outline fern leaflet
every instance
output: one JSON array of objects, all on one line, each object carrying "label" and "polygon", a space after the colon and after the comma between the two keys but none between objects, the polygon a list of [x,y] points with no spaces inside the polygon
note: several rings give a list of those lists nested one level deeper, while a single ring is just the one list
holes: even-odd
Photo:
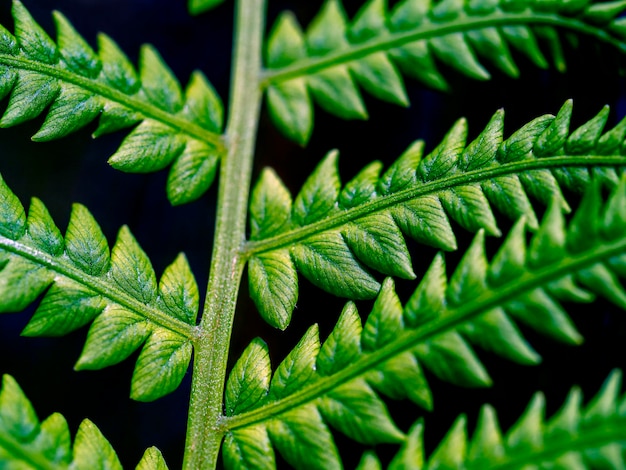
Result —
[{"label": "fern leaflet", "polygon": [[122,361],[135,351],[142,347],[131,382],[131,398],[149,402],[174,390],[183,378],[191,358],[193,329],[199,306],[198,289],[186,259],[182,254],[165,270],[158,285],[154,271],[147,256],[140,247],[127,227],[123,227],[111,252],[99,226],[87,209],[78,204],[74,205],[64,239],[46,208],[37,198],[33,199],[27,216],[20,202],[0,177],[0,312],[19,312],[35,301],[41,293],[46,293],[22,334],[29,336],[60,336],[93,322],[83,351],[76,365],[76,369],[99,369]]},{"label": "fern leaflet", "polygon": [[603,206],[597,182],[586,192],[580,207],[567,228],[560,203],[555,199],[527,247],[524,218],[517,222],[491,263],[486,260],[483,230],[479,232],[450,279],[446,278],[443,255],[439,254],[403,309],[391,280],[386,280],[363,327],[354,304],[348,303],[327,340],[320,345],[316,324],[312,327],[272,374],[267,347],[258,338],[246,349],[234,367],[227,384],[224,456],[228,468],[275,468],[272,444],[290,464],[300,468],[341,468],[341,461],[326,423],[355,440],[369,444],[398,441],[402,439],[377,392],[392,398],[408,398],[429,410],[432,406],[432,396],[422,369],[427,369],[441,379],[464,386],[479,387],[492,384],[487,371],[473,349],[472,344],[516,362],[529,365],[538,362],[539,356],[524,339],[513,320],[522,322],[534,329],[559,341],[576,345],[582,338],[561,305],[562,301],[589,302],[598,294],[626,309],[626,293],[617,278],[626,276],[626,176],[614,190],[608,202]]},{"label": "fern leaflet", "polygon": [[564,70],[565,64],[558,29],[589,35],[613,45],[622,51],[626,51],[626,28],[618,15],[625,7],[623,1],[601,2],[586,0],[572,2],[496,1],[438,1],[406,0],[399,2],[389,13],[385,0],[368,0],[350,24],[339,0],[328,0],[304,34],[292,14],[286,13],[278,19],[268,42],[265,79],[269,111],[277,127],[290,138],[301,144],[308,142],[313,128],[313,100],[329,112],[346,119],[363,119],[368,116],[357,84],[379,99],[405,106],[409,103],[398,67],[433,88],[446,89],[448,85],[437,69],[436,59],[475,79],[486,80],[490,76],[476,56],[485,57],[506,74],[517,78],[519,72],[510,50],[510,46],[524,54],[539,67],[547,68],[547,62],[538,45],[540,39],[547,42],[558,69]]},{"label": "fern leaflet", "polygon": [[423,141],[416,142],[388,169],[380,176],[382,165],[377,161],[364,169],[342,189],[337,171],[337,152],[331,152],[305,183],[294,200],[272,170],[265,170],[253,191],[250,210],[249,279],[251,296],[264,319],[274,326],[284,329],[288,326],[298,295],[298,271],[314,284],[330,293],[351,299],[373,298],[381,287],[365,266],[387,275],[410,279],[414,278],[411,260],[402,234],[444,250],[456,250],[456,241],[449,217],[471,232],[482,228],[490,235],[500,235],[490,204],[513,219],[523,216],[532,230],[538,226],[529,195],[546,204],[554,197],[567,209],[560,187],[581,192],[594,174],[612,187],[618,180],[617,171],[626,161],[622,144],[626,136],[626,119],[608,132],[602,133],[609,113],[606,107],[595,117],[572,132],[568,129],[573,105],[568,100],[556,116],[545,115],[534,120],[503,140],[503,111],[498,111],[477,138],[467,145],[467,123],[461,119],[430,154],[423,156]]},{"label": "fern leaflet", "polygon": [[[42,422],[40,422],[30,402],[14,379],[4,374],[0,394],[0,462],[9,462],[10,468],[34,468],[47,470],[64,469],[69,468],[79,470],[99,469],[122,470],[122,465],[110,444],[94,424],[86,419],[80,424],[73,446],[68,425],[64,417],[58,413],[54,413]],[[151,469],[168,470],[165,462],[159,450],[154,447],[147,449],[138,465],[136,470],[146,470]]]},{"label": "fern leaflet", "polygon": [[[549,421],[545,422],[545,399],[542,393],[536,393],[524,413],[504,436],[500,430],[495,410],[487,404],[482,408],[476,429],[470,441],[467,436],[465,416],[459,417],[429,459],[425,461],[423,443],[424,422],[420,420],[411,429],[401,449],[388,466],[388,470],[417,470],[425,468],[462,468],[470,470],[489,470],[517,468],[532,468],[544,464],[566,469],[623,468],[625,464],[622,456],[625,445],[623,437],[626,433],[626,418],[624,414],[626,396],[619,397],[622,372],[615,369],[607,379],[602,388],[586,407],[582,408],[582,394],[579,388],[574,387],[561,408]],[[373,452],[368,452],[361,461],[356,470],[381,469],[380,461]]]},{"label": "fern leaflet", "polygon": [[55,11],[54,17],[59,37],[56,44],[35,21],[19,0],[14,0],[15,37],[0,25],[0,98],[11,93],[6,111],[0,120],[0,128],[16,125],[46,112],[44,123],[32,140],[44,141],[59,138],[85,126],[100,116],[99,123],[93,135],[97,136],[136,125],[109,161],[113,167],[130,172],[152,172],[171,166],[167,183],[168,198],[174,204],[181,204],[197,198],[204,193],[213,181],[220,156],[225,151],[221,136],[223,108],[220,99],[201,72],[194,73],[184,94],[175,77],[154,48],[146,44],[141,50],[139,73],[135,70],[126,56],[110,38],[102,34],[98,36],[99,54],[95,53],[64,16]]}]

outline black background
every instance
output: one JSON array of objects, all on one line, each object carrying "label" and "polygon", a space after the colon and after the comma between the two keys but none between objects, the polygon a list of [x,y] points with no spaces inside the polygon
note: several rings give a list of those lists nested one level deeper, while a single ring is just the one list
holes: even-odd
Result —
[{"label": "black background", "polygon": [[[377,158],[389,165],[414,139],[425,139],[431,150],[460,116],[469,118],[470,138],[475,137],[498,107],[506,110],[506,135],[539,114],[556,113],[566,99],[574,98],[573,128],[594,116],[605,103],[612,106],[610,124],[615,124],[626,112],[619,54],[607,46],[582,38],[577,50],[565,44],[568,74],[538,70],[521,55],[515,55],[523,76],[516,81],[502,75],[485,61],[494,78],[489,82],[474,82],[441,65],[454,90],[445,94],[428,90],[415,81],[406,80],[411,106],[405,109],[383,103],[363,94],[371,117],[367,122],[343,122],[316,108],[316,128],[306,150],[284,139],[272,126],[264,109],[259,133],[255,174],[265,165],[272,165],[294,193],[328,150],[339,148],[342,181],[348,181],[363,165]],[[45,202],[60,228],[64,231],[73,201],[85,204],[99,221],[112,246],[119,226],[128,224],[160,274],[181,250],[187,253],[201,289],[206,285],[214,218],[215,188],[195,203],[172,209],[165,196],[166,171],[148,175],[129,175],[112,170],[106,162],[125,134],[119,133],[92,141],[93,125],[63,140],[42,144],[29,141],[43,121],[41,117],[25,125],[0,132],[0,172],[26,206],[33,195]],[[41,419],[57,410],[67,417],[73,434],[85,416],[95,422],[116,449],[125,467],[134,468],[145,448],[154,444],[162,450],[171,468],[179,468],[182,459],[190,375],[175,393],[152,404],[136,403],[127,398],[135,356],[119,365],[97,372],[74,372],[71,367],[80,354],[87,327],[63,338],[23,338],[18,335],[33,312],[29,312],[0,316],[0,372],[14,375],[33,402]],[[587,398],[594,393],[612,368],[626,365],[623,352],[626,330],[624,313],[602,301],[589,305],[567,306],[586,341],[581,347],[564,346],[523,329],[545,361],[538,367],[522,367],[479,352],[496,384],[490,390],[468,390],[444,384],[429,375],[435,399],[435,413],[426,413],[426,445],[431,451],[460,412],[467,412],[472,427],[481,403],[490,402],[500,411],[502,428],[508,427],[524,408],[535,389],[547,394],[549,412],[555,412],[572,384],[581,384]],[[109,33],[135,63],[141,43],[153,43],[184,85],[193,69],[202,69],[226,102],[228,90],[232,39],[232,1],[196,19],[187,15],[184,0],[27,0],[24,5],[54,38],[50,10],[60,9],[93,46],[98,31]],[[253,337],[260,336],[268,341],[275,366],[313,322],[319,322],[323,340],[334,324],[345,301],[323,295],[304,281],[294,319],[285,334],[273,330],[260,320],[248,297],[245,277],[232,342],[232,357],[236,357]],[[318,1],[275,1],[268,7],[269,25],[281,9],[292,8],[305,26],[322,3]],[[398,402],[390,404],[394,416],[405,431],[421,411],[409,402]],[[423,273],[435,252],[410,242],[416,272]],[[355,466],[364,448],[357,446],[344,447],[342,453],[347,469]],[[1,23],[12,30],[9,1],[1,0]],[[416,283],[398,282],[401,298],[405,301]],[[472,237],[456,226],[461,253]],[[347,12],[352,16],[361,2],[346,1]],[[449,268],[458,260],[458,253],[447,256]],[[500,228],[507,229],[511,223],[499,217]],[[369,303],[358,304],[363,316],[368,311]],[[338,444],[348,444],[347,440],[338,436]],[[490,239],[491,253],[498,242]]]}]

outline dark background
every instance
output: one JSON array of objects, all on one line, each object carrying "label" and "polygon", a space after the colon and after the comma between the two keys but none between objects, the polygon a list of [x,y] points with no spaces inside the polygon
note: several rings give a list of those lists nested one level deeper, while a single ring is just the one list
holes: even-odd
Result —
[{"label": "dark background", "polygon": [[[556,113],[566,99],[574,98],[573,128],[594,116],[604,103],[612,106],[610,124],[615,124],[626,112],[619,54],[610,48],[582,38],[578,50],[565,45],[569,74],[538,70],[519,54],[514,55],[523,75],[518,81],[503,76],[485,61],[494,79],[484,83],[469,80],[441,65],[454,90],[446,94],[431,91],[414,81],[406,80],[412,107],[404,109],[364,96],[371,118],[366,122],[344,122],[316,109],[316,126],[310,145],[304,150],[284,139],[270,124],[264,109],[260,128],[256,174],[263,165],[273,165],[294,194],[327,150],[340,149],[342,181],[347,181],[365,164],[377,158],[389,165],[414,139],[423,138],[431,150],[459,116],[469,117],[470,139],[476,136],[497,108],[506,108],[506,135],[541,113]],[[43,200],[64,232],[73,201],[85,204],[99,221],[112,246],[119,226],[128,224],[160,274],[181,250],[187,253],[201,289],[206,285],[214,218],[215,188],[195,203],[172,209],[165,196],[166,171],[148,175],[128,175],[113,170],[105,163],[126,133],[91,140],[93,125],[63,140],[42,144],[29,141],[43,121],[41,117],[28,124],[0,132],[0,172],[26,206],[33,195]],[[13,375],[33,402],[41,419],[57,410],[67,417],[73,435],[83,417],[93,420],[115,447],[125,467],[134,468],[145,448],[154,444],[162,450],[171,468],[179,468],[182,459],[190,376],[175,393],[154,403],[142,404],[127,399],[135,356],[120,365],[96,372],[74,372],[72,368],[83,346],[87,327],[63,338],[23,338],[18,335],[33,312],[29,312],[0,316],[0,372]],[[546,391],[549,412],[555,412],[572,384],[581,384],[587,398],[593,394],[612,368],[626,365],[623,349],[626,336],[625,314],[602,301],[589,306],[567,306],[587,342],[581,347],[564,346],[523,329],[545,361],[538,367],[519,366],[479,352],[496,384],[490,390],[468,390],[444,384],[428,375],[433,388],[436,413],[426,413],[426,444],[431,451],[460,412],[467,412],[472,429],[480,404],[490,402],[500,411],[502,428],[507,428],[522,411],[535,389]],[[24,5],[54,38],[50,10],[60,9],[93,46],[98,31],[109,33],[136,64],[139,46],[146,42],[154,44],[184,85],[196,67],[204,72],[226,102],[229,80],[232,21],[232,1],[196,19],[187,15],[184,0],[27,0]],[[319,322],[323,340],[334,324],[345,301],[321,295],[304,280],[293,323],[284,334],[273,330],[259,319],[248,297],[245,277],[231,347],[235,358],[255,335],[268,340],[275,366],[313,322]],[[275,1],[270,1],[268,25],[282,8],[292,8],[306,25],[322,1]],[[390,404],[404,431],[420,412],[409,402]],[[435,252],[410,242],[416,272],[424,272]],[[364,448],[353,446],[341,452],[347,468],[354,467]],[[1,23],[12,30],[9,1],[1,0],[0,11]],[[397,288],[405,301],[416,283],[400,282]],[[462,253],[472,237],[456,226]],[[346,7],[351,17],[361,2],[346,1]],[[450,268],[458,259],[458,253],[447,257]],[[359,303],[363,316],[368,311],[369,303]],[[506,229],[511,224],[499,217],[501,228]],[[6,106],[6,100],[0,102],[0,111]],[[337,435],[339,445],[347,441]]]}]

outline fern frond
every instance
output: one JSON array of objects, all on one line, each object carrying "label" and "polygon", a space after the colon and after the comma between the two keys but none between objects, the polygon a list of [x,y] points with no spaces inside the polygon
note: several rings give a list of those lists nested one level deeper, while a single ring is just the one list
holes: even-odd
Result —
[{"label": "fern frond", "polygon": [[[86,418],[79,426],[73,445],[68,425],[64,417],[60,413],[55,413],[40,423],[31,403],[25,395],[13,377],[4,374],[0,394],[0,466],[10,468],[64,469],[93,470],[105,469],[114,470],[121,470],[122,466],[112,446],[93,423]],[[156,469],[167,470],[167,466],[160,451],[153,447],[148,449],[137,466],[138,470]]]},{"label": "fern frond", "polygon": [[[431,456],[426,460],[423,442],[424,424],[422,420],[418,421],[408,433],[407,439],[387,468],[391,470],[419,470],[425,468],[461,468],[469,470],[492,470],[508,468],[535,468],[543,464],[553,468],[588,470],[594,468],[624,468],[623,452],[626,448],[626,417],[624,413],[626,395],[619,397],[622,372],[616,369],[609,376],[598,393],[586,407],[582,407],[582,393],[578,387],[573,387],[561,409],[546,422],[545,417],[545,399],[542,393],[535,394],[524,413],[505,435],[501,432],[495,409],[488,405],[483,406],[474,435],[469,439],[467,433],[465,416],[460,416]],[[376,455],[371,451],[365,454],[357,469],[362,470],[382,467]]]},{"label": "fern frond", "polygon": [[21,311],[46,292],[22,334],[28,336],[61,336],[92,322],[84,349],[76,365],[76,369],[99,369],[122,361],[142,347],[132,378],[131,397],[143,401],[150,401],[169,393],[179,385],[188,367],[192,351],[191,339],[199,306],[198,287],[186,259],[182,254],[166,269],[158,283],[150,261],[127,227],[122,227],[111,252],[99,225],[86,208],[76,203],[73,207],[65,237],[61,235],[45,206],[36,197],[31,201],[28,217],[20,202],[0,177],[0,313]]},{"label": "fern frond", "polygon": [[276,22],[267,45],[266,72],[267,100],[269,112],[278,128],[287,136],[302,145],[308,141],[313,129],[313,101],[329,112],[345,119],[366,119],[367,112],[359,91],[359,86],[377,98],[404,106],[409,103],[399,69],[434,88],[447,89],[447,83],[437,69],[436,61],[440,61],[471,78],[485,80],[491,77],[478,58],[485,58],[506,74],[516,78],[520,72],[509,49],[515,49],[524,54],[538,67],[547,68],[547,62],[538,44],[542,41],[546,42],[558,69],[564,70],[565,66],[558,30],[562,30],[591,36],[626,52],[626,26],[618,16],[626,7],[623,1],[601,2],[585,0],[573,2],[495,1],[438,1],[402,0],[389,12],[385,0],[369,0],[352,21],[348,21],[340,0],[327,0],[305,34],[291,13],[285,13]]},{"label": "fern frond", "polygon": [[15,37],[0,25],[0,99],[10,93],[9,103],[0,121],[0,127],[9,127],[34,118],[45,112],[45,121],[32,140],[45,141],[59,138],[85,126],[99,117],[99,124],[93,135],[97,136],[136,125],[109,161],[113,167],[130,172],[152,172],[171,166],[167,183],[168,198],[174,204],[181,204],[197,198],[211,185],[224,145],[221,137],[223,107],[219,98],[205,77],[199,72],[194,72],[184,93],[171,71],[153,47],[146,45],[141,49],[139,72],[135,70],[126,56],[110,38],[102,34],[98,36],[99,52],[95,52],[75,30],[69,21],[57,11],[54,15],[58,36],[56,44],[37,23],[19,0],[14,0],[12,13],[15,23]]},{"label": "fern frond", "polygon": [[250,210],[249,275],[250,293],[263,318],[274,326],[283,329],[289,324],[298,296],[298,271],[315,285],[335,295],[352,299],[373,298],[381,286],[365,266],[386,275],[410,279],[415,277],[403,234],[443,250],[456,250],[456,241],[449,218],[472,232],[482,228],[490,235],[500,235],[491,206],[513,219],[524,216],[530,228],[537,228],[537,220],[530,201],[530,196],[545,204],[556,197],[562,207],[567,208],[560,187],[581,192],[594,174],[613,187],[618,180],[617,171],[626,163],[623,143],[626,136],[626,119],[611,130],[603,133],[609,110],[604,107],[597,116],[573,131],[569,129],[572,103],[568,100],[556,116],[545,115],[532,121],[503,141],[504,113],[498,111],[477,138],[467,145],[467,122],[459,120],[433,151],[423,157],[423,142],[417,141],[381,175],[382,164],[375,162],[365,168],[342,189],[337,170],[337,152],[331,152],[308,179],[294,200],[274,172],[265,169],[253,191]]},{"label": "fern frond", "polygon": [[273,444],[289,463],[299,468],[339,468],[340,460],[326,423],[351,438],[369,444],[396,441],[401,438],[378,393],[395,399],[408,398],[426,409],[432,408],[432,395],[422,369],[427,369],[442,380],[469,387],[489,386],[491,381],[485,367],[474,351],[472,344],[521,364],[535,364],[540,358],[523,337],[515,322],[520,321],[539,332],[562,342],[577,344],[582,339],[560,302],[590,302],[597,294],[626,309],[626,292],[617,277],[626,277],[626,180],[625,176],[603,206],[598,183],[589,188],[567,229],[560,204],[555,198],[530,244],[526,243],[524,218],[517,222],[491,263],[486,259],[483,230],[479,232],[451,277],[447,280],[443,255],[438,255],[403,309],[390,279],[386,280],[363,327],[354,303],[348,303],[326,342],[319,344],[317,325],[313,325],[272,375],[267,346],[257,338],[244,352],[231,373],[227,384],[224,458],[229,468],[273,468]]}]

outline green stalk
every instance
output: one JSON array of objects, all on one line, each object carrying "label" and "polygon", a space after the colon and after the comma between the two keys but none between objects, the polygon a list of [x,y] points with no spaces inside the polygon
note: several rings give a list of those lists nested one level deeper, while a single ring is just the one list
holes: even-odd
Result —
[{"label": "green stalk", "polygon": [[245,241],[246,218],[252,165],[262,93],[260,85],[261,55],[265,10],[265,0],[238,0],[236,8],[234,54],[229,115],[226,136],[228,152],[221,165],[219,185],[215,239],[204,311],[194,342],[194,367],[183,469],[208,469],[215,468],[224,431],[223,421],[223,394],[230,338],[241,276],[245,262],[242,252]]}]

